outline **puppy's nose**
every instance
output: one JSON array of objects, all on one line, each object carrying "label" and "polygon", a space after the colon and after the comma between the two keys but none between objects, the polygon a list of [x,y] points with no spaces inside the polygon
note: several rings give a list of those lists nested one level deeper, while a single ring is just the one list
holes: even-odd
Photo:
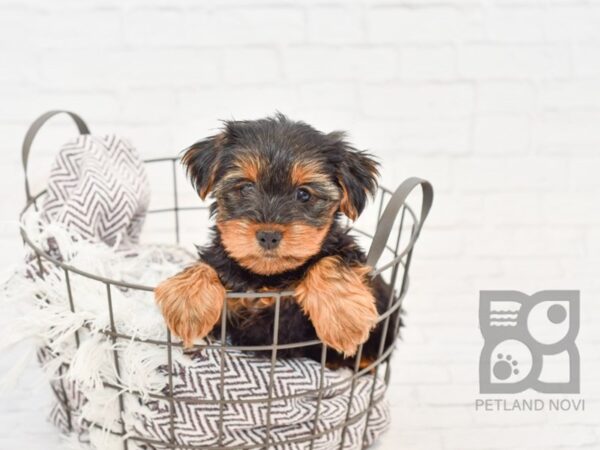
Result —
[{"label": "puppy's nose", "polygon": [[256,237],[261,247],[267,250],[271,250],[276,248],[279,244],[282,238],[282,233],[278,231],[269,231],[261,230],[256,233]]}]

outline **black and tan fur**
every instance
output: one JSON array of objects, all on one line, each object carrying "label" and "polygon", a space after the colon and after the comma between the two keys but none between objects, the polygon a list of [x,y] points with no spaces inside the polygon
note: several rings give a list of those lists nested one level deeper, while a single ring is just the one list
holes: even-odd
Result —
[{"label": "black and tan fur", "polygon": [[[253,121],[227,121],[222,132],[196,143],[186,150],[182,160],[201,199],[212,193],[211,212],[216,220],[211,243],[200,250],[198,263],[159,285],[155,292],[157,301],[172,332],[182,338],[186,346],[211,332],[217,337],[220,327],[219,319],[226,291],[255,291],[294,290],[293,298],[282,299],[278,343],[283,344],[319,338],[335,351],[327,352],[330,366],[351,365],[358,346],[365,342],[362,354],[364,365],[376,358],[381,336],[381,324],[376,326],[377,317],[388,308],[390,288],[379,278],[371,279],[364,253],[340,224],[341,214],[355,220],[364,209],[367,199],[376,189],[377,166],[371,156],[354,148],[337,132],[325,134],[302,122],[292,121],[279,114],[274,117]],[[270,345],[273,341],[274,306],[271,297],[256,299],[230,299],[228,303],[228,335],[234,345]],[[321,347],[313,346],[279,351],[280,356],[305,356],[320,361]],[[386,348],[393,342],[395,332],[391,329],[386,336]]]}]

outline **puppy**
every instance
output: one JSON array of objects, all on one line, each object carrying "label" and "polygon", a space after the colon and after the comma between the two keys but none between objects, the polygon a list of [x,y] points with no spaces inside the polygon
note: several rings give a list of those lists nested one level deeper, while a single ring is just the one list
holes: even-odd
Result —
[{"label": "puppy", "polygon": [[[325,134],[302,122],[291,121],[279,113],[275,117],[252,121],[227,121],[222,132],[194,144],[185,151],[182,161],[193,184],[202,200],[212,193],[211,214],[216,220],[211,244],[199,250],[199,262],[160,284],[155,291],[156,300],[172,333],[180,337],[187,348],[196,339],[208,335],[219,336],[221,314],[227,291],[264,291],[289,290],[294,292],[293,298],[281,298],[278,344],[319,339],[334,350],[326,353],[329,367],[352,366],[359,345],[364,343],[360,365],[364,367],[376,359],[379,349],[382,331],[381,323],[376,327],[378,315],[386,311],[392,302],[389,286],[379,277],[371,279],[364,253],[340,223],[342,213],[354,221],[365,207],[368,196],[376,193],[378,166],[371,156],[350,146],[340,132]],[[228,299],[227,335],[233,345],[268,345],[273,344],[274,298],[265,297],[257,299]],[[279,356],[321,359],[321,346],[316,346],[278,350]],[[391,345],[396,336],[391,324],[385,340],[385,347]],[[392,324],[397,323],[398,317],[392,317]]]}]

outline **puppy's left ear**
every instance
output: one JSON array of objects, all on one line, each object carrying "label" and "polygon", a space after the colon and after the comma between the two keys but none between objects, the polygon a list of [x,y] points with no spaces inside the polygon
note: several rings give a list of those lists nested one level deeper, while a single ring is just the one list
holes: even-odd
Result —
[{"label": "puppy's left ear", "polygon": [[225,135],[223,133],[209,137],[190,146],[185,152],[181,160],[186,169],[191,181],[203,201],[212,189],[215,182],[216,174],[219,167],[220,154],[226,139]]},{"label": "puppy's left ear", "polygon": [[342,191],[342,197],[340,203],[340,211],[352,220],[356,220],[363,210],[366,204],[368,195],[375,195],[377,188],[378,164],[371,155],[363,151],[359,151],[346,142],[343,138],[343,134],[335,132],[329,134],[336,139],[335,149],[340,153],[339,167],[337,176],[340,187]]}]

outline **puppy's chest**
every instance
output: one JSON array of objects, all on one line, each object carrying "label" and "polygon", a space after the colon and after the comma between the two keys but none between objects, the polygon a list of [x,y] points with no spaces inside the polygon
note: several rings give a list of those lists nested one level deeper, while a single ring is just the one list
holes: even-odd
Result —
[{"label": "puppy's chest", "polygon": [[304,278],[305,270],[291,272],[272,276],[265,276],[256,274],[252,274],[245,271],[235,270],[220,270],[217,267],[217,272],[221,281],[227,290],[238,292],[253,292],[257,293],[264,292],[277,292],[294,290],[300,281]]},{"label": "puppy's chest", "polygon": [[[265,320],[269,321],[273,317],[277,296],[272,294],[285,291],[289,292],[294,290],[301,281],[304,275],[304,270],[291,273],[272,276],[262,276],[255,274],[249,274],[239,271],[227,271],[219,272],[220,279],[227,290],[238,292],[249,292],[248,297],[232,298],[227,299],[227,315],[231,322],[240,327],[245,327],[254,325]],[[281,311],[288,312],[299,309],[293,296],[280,296]]]},{"label": "puppy's chest", "polygon": [[[239,328],[246,328],[266,321],[270,322],[273,318],[275,313],[276,296],[266,296],[253,297],[233,298],[227,299],[227,312],[228,320]],[[280,310],[289,310],[292,305],[296,306],[295,298],[292,296],[282,296],[280,299]],[[261,292],[273,292],[273,289],[265,289]]]}]

